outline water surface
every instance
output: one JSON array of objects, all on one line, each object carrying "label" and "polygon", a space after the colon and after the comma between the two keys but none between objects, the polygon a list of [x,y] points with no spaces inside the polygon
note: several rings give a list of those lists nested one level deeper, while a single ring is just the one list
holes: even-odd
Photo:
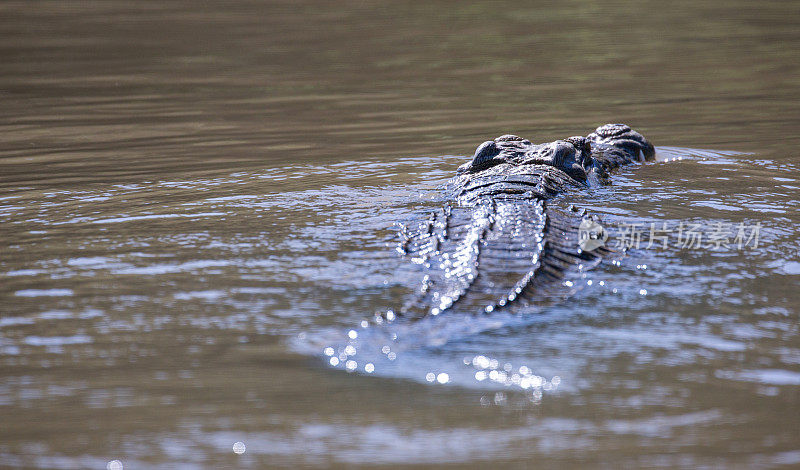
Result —
[{"label": "water surface", "polygon": [[[116,459],[126,468],[449,466],[464,468],[489,466],[763,468],[800,466],[800,268],[797,130],[800,126],[800,9],[787,2],[487,3],[417,2],[155,2],[3,2],[0,13],[0,347],[0,466],[15,468],[105,468]],[[481,141],[512,132],[540,142],[588,132],[601,123],[620,121],[633,125],[659,146],[662,162],[623,170],[609,186],[567,195],[611,224],[634,222],[761,224],[760,245],[743,250],[640,249],[589,273],[571,299],[536,316],[440,319],[412,327],[374,325],[373,314],[398,306],[419,281],[414,266],[394,251],[398,222],[414,224],[443,202],[440,187]],[[358,348],[355,356],[337,359],[347,344]]]}]

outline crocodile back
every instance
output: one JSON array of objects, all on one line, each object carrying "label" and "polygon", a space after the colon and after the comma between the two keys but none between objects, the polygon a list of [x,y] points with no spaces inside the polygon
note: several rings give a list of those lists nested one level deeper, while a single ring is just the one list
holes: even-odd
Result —
[{"label": "crocodile back", "polygon": [[549,208],[545,199],[498,196],[482,196],[471,203],[450,205],[435,213],[414,232],[407,234],[401,245],[401,251],[420,267],[424,275],[418,292],[399,312],[400,317],[415,318],[455,311],[475,314],[511,309],[515,312],[537,310],[568,295],[572,290],[563,284],[564,279],[596,265],[606,251],[601,249],[590,252],[583,252],[578,245],[578,229],[585,214],[573,211],[560,211]]}]

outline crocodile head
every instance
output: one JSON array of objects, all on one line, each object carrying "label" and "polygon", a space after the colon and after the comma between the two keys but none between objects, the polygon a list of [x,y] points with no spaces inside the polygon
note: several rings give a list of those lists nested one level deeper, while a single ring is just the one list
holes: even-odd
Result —
[{"label": "crocodile head", "polygon": [[655,151],[653,145],[639,133],[633,130],[628,126],[624,124],[606,124],[599,127],[592,133],[587,136],[588,141],[593,144],[598,144],[613,147],[628,154],[632,161],[653,161],[655,158]]},{"label": "crocodile head", "polygon": [[497,165],[506,164],[512,166],[535,165],[545,165],[554,167],[564,172],[577,181],[586,181],[586,175],[583,163],[591,161],[591,146],[585,137],[574,137],[545,144],[535,145],[528,140],[514,135],[503,135],[491,141],[484,142],[477,148],[471,161],[458,168],[458,174],[473,174],[482,172]]}]

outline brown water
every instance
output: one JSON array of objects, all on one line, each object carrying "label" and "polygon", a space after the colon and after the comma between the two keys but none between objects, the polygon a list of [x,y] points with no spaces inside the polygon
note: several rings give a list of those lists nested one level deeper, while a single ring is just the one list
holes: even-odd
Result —
[{"label": "brown water", "polygon": [[[562,2],[554,3],[378,2],[3,2],[0,12],[0,468],[220,468],[400,466],[610,468],[628,467],[763,468],[800,466],[800,258],[799,231],[800,9],[795,2]],[[458,318],[413,328],[358,326],[375,312],[397,306],[419,280],[392,248],[397,222],[413,222],[441,203],[440,185],[465,158],[480,142],[507,132],[542,141],[586,133],[601,123],[622,121],[635,126],[668,155],[683,152],[688,158],[623,171],[610,186],[570,196],[611,220],[763,224],[760,246],[745,250],[639,250],[612,266],[592,272],[587,286],[567,302],[537,317],[491,318],[475,326]],[[323,347],[359,346],[353,373],[329,365]],[[525,386],[474,377],[491,361],[529,378]],[[738,151],[742,154],[667,149],[663,146]],[[394,361],[376,349],[392,342]],[[361,333],[355,342],[345,336],[351,328]]]}]

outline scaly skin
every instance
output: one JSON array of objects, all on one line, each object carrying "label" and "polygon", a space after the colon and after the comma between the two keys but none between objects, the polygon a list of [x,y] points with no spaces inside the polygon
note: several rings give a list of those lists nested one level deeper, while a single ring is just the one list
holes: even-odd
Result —
[{"label": "scaly skin", "polygon": [[536,311],[570,295],[563,282],[568,276],[591,268],[600,262],[607,250],[600,248],[588,253],[578,247],[578,225],[588,215],[578,210],[562,211],[551,206],[550,200],[572,188],[586,188],[592,183],[607,182],[609,171],[625,164],[654,160],[654,148],[642,135],[621,124],[607,124],[585,137],[578,136],[543,144],[535,144],[518,136],[505,135],[479,145],[471,161],[458,168],[457,175],[447,183],[453,201],[436,213],[414,233],[403,232],[403,239],[398,249],[422,267],[424,275],[419,294],[398,312],[398,316],[413,319],[455,311],[469,313],[490,312],[502,309],[518,311]]}]

